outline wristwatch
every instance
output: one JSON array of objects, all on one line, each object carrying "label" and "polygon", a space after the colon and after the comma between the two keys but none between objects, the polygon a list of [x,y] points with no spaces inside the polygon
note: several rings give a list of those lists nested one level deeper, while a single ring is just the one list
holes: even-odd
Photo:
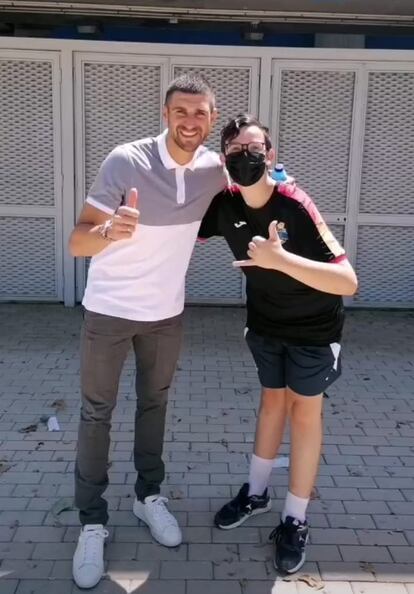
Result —
[{"label": "wristwatch", "polygon": [[109,219],[106,221],[100,226],[99,231],[100,234],[105,240],[110,241],[114,241],[108,236],[108,232],[112,225],[112,221],[113,220]]}]

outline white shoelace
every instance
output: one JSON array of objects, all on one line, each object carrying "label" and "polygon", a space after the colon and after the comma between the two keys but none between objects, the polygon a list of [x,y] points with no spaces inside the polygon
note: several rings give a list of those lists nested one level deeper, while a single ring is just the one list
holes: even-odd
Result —
[{"label": "white shoelace", "polygon": [[82,564],[97,564],[98,552],[100,558],[104,539],[109,535],[107,530],[103,528],[92,529],[82,530],[81,536],[82,548]]},{"label": "white shoelace", "polygon": [[150,502],[148,509],[154,520],[157,522],[163,523],[165,527],[172,526],[176,527],[177,523],[173,515],[170,513],[165,504],[168,502],[168,499],[160,496]]}]

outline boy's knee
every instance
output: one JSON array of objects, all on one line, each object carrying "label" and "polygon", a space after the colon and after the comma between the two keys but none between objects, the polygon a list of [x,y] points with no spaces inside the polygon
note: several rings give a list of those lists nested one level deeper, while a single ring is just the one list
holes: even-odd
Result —
[{"label": "boy's knee", "polygon": [[292,425],[299,425],[305,427],[310,427],[321,422],[321,418],[322,402],[320,397],[311,397],[294,395],[294,397],[289,399],[289,411]]},{"label": "boy's knee", "polygon": [[262,391],[260,407],[260,413],[267,415],[275,414],[280,412],[285,411],[286,404],[285,393],[284,389],[276,389],[264,388]]}]

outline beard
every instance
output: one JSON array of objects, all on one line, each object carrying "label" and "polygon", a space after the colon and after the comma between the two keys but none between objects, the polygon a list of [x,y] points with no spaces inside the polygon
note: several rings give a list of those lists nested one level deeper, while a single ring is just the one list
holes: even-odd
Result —
[{"label": "beard", "polygon": [[197,129],[196,134],[191,138],[186,137],[181,134],[180,128],[174,130],[172,137],[176,145],[182,150],[189,153],[194,153],[197,149],[204,141],[207,137],[207,134],[203,133],[202,129]]}]

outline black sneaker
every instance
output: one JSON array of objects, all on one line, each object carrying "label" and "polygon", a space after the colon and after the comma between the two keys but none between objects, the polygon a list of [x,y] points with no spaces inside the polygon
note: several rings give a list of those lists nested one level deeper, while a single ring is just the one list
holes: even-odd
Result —
[{"label": "black sneaker", "polygon": [[249,484],[245,482],[235,498],[221,508],[216,514],[214,520],[216,526],[221,529],[231,529],[240,525],[252,516],[270,511],[271,507],[271,501],[266,489],[262,495],[254,495],[248,496]]},{"label": "black sneaker", "polygon": [[309,533],[307,522],[302,523],[298,520],[288,515],[283,523],[282,521],[270,534],[269,539],[273,539],[275,544],[274,561],[274,565],[278,572],[292,574],[299,570],[306,560],[305,547],[308,541]]}]

